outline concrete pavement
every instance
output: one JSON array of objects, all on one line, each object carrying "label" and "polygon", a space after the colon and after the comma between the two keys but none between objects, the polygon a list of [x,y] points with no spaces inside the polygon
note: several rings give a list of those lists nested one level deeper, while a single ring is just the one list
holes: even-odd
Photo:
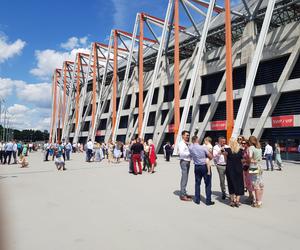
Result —
[{"label": "concrete pavement", "polygon": [[[122,250],[126,249],[135,250],[232,249],[289,249],[294,250],[299,249],[300,239],[300,204],[299,191],[300,165],[287,163],[282,171],[264,172],[265,192],[263,208],[256,209],[244,204],[239,208],[232,208],[219,199],[219,183],[216,168],[213,169],[213,200],[217,204],[208,207],[203,203],[197,206],[192,202],[181,202],[178,197],[180,174],[179,162],[175,157],[168,163],[159,157],[157,171],[154,175],[146,173],[141,176],[128,175],[128,164],[124,162],[117,164],[108,164],[106,160],[100,163],[85,163],[83,154],[73,154],[71,161],[67,162],[67,171],[58,173],[53,162],[43,162],[41,152],[35,152],[28,157],[30,164],[29,169],[20,169],[17,165],[4,166],[0,165],[0,181],[2,216],[6,220],[2,224],[5,233],[4,237],[5,249],[12,250]],[[194,176],[191,168],[188,190],[193,195]],[[204,196],[204,182],[201,191]]]}]

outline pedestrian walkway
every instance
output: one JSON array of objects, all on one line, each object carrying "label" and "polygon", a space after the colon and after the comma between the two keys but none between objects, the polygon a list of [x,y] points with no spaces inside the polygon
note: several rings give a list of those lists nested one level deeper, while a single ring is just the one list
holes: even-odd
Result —
[{"label": "pedestrian walkway", "polygon": [[[21,250],[27,249],[34,250],[93,250],[97,249],[110,250],[151,250],[236,249],[298,249],[300,243],[299,222],[300,201],[299,190],[300,166],[295,164],[286,163],[283,171],[264,172],[266,187],[263,208],[255,209],[243,204],[240,208],[231,208],[219,198],[219,184],[216,169],[212,167],[213,181],[213,193],[212,200],[216,202],[215,206],[208,207],[203,204],[196,205],[192,202],[183,202],[178,199],[180,175],[179,161],[174,157],[167,163],[159,155],[157,172],[153,174],[144,173],[138,178],[128,174],[128,163],[123,161],[119,164],[108,164],[107,161],[89,163],[85,162],[85,155],[81,153],[72,155],[72,160],[66,163],[67,171],[57,171],[53,162],[43,162],[41,152],[33,152],[28,158],[30,164],[28,169],[22,169],[15,165],[0,166],[1,205],[5,221],[2,225],[6,232],[5,238],[7,245],[4,249]],[[188,192],[193,195],[194,189],[193,167],[189,177]]]}]

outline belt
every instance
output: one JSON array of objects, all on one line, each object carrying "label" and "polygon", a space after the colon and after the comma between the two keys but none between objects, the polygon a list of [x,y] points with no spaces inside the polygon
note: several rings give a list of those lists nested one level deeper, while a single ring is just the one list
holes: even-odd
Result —
[{"label": "belt", "polygon": [[222,166],[226,166],[226,164],[217,164],[215,165]]}]

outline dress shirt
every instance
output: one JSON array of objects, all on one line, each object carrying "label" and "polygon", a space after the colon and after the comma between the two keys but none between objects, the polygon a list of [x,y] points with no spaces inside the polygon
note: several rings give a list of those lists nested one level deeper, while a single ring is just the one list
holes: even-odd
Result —
[{"label": "dress shirt", "polygon": [[4,151],[5,144],[0,143],[0,151]]},{"label": "dress shirt", "polygon": [[187,161],[191,161],[190,151],[189,150],[188,143],[187,143],[183,140],[181,141],[180,141],[178,145],[178,149],[179,159],[182,160]]},{"label": "dress shirt", "polygon": [[93,145],[92,141],[89,141],[87,144],[87,149],[93,150]]},{"label": "dress shirt", "polygon": [[273,149],[271,145],[267,144],[265,148],[264,155],[264,156],[268,154],[269,155],[273,155]]},{"label": "dress shirt", "polygon": [[17,149],[17,144],[15,142],[13,145],[13,151],[17,152],[18,148]]},{"label": "dress shirt", "polygon": [[204,165],[206,164],[206,160],[208,156],[209,153],[207,148],[206,147],[201,145],[197,143],[194,143],[189,146],[190,155],[192,159],[193,160],[195,165]]},{"label": "dress shirt", "polygon": [[5,147],[5,151],[13,151],[13,143],[10,142],[6,144]]},{"label": "dress shirt", "polygon": [[[213,147],[213,155],[215,164],[220,165],[227,165],[226,160],[224,156],[221,152],[221,146],[218,144]],[[224,148],[228,148],[227,144],[226,146],[225,144]]]}]

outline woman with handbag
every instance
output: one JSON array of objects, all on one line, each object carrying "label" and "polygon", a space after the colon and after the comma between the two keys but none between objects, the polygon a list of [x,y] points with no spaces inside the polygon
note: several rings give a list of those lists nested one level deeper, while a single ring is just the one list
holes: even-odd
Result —
[{"label": "woman with handbag", "polygon": [[249,145],[250,143],[249,151],[250,161],[249,172],[251,181],[251,185],[254,190],[255,198],[255,200],[252,205],[253,207],[260,208],[262,205],[262,201],[264,185],[262,177],[262,169],[261,165],[262,157],[262,150],[260,144],[255,136],[250,136],[249,139]]}]

